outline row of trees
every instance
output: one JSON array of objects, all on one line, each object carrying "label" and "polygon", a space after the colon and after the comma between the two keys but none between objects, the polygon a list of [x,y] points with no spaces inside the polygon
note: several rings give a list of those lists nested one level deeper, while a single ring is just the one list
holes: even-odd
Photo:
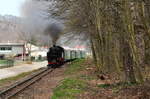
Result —
[{"label": "row of trees", "polygon": [[55,8],[59,9],[52,13],[56,17],[58,17],[64,20],[64,24],[66,25],[66,31],[76,31],[69,33],[74,33],[74,35],[85,34],[85,38],[89,39],[95,63],[99,72],[113,72],[113,71],[117,72],[120,77],[127,82],[143,82],[145,78],[144,73],[146,66],[146,62],[148,65],[148,58],[150,57],[149,53],[150,47],[150,28],[149,30],[150,22],[150,0],[49,0],[53,2],[57,2]]}]

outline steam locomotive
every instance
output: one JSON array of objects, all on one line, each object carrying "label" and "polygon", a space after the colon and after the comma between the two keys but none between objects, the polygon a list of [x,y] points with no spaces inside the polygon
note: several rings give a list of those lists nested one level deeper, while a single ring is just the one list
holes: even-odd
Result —
[{"label": "steam locomotive", "polygon": [[70,62],[76,60],[77,58],[81,58],[85,57],[85,52],[83,51],[67,50],[65,49],[60,46],[53,45],[53,47],[50,47],[48,52],[47,53],[48,68],[57,68],[68,62]]},{"label": "steam locomotive", "polygon": [[65,55],[64,48],[63,48],[59,46],[53,45],[53,47],[49,48],[49,52],[48,50],[47,55],[48,65],[46,65],[50,68],[55,68],[59,67],[65,63],[64,58],[65,60]]}]

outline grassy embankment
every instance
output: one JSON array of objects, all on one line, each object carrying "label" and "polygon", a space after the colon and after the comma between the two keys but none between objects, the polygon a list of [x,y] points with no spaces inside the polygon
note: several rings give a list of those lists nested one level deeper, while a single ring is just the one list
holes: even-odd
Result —
[{"label": "grassy embankment", "polygon": [[113,75],[109,75],[113,77],[109,78],[105,77],[107,78],[105,80],[101,80],[97,75],[99,73],[96,73],[94,67],[92,62],[91,64],[91,61],[82,59],[81,60],[77,60],[71,63],[68,67],[65,72],[65,75],[67,75],[67,78],[66,78],[60,82],[60,83],[53,91],[53,97],[52,95],[51,99],[99,99],[101,96],[101,99],[107,99],[105,98],[114,99],[120,99],[124,98],[129,99],[133,98],[134,99],[150,99],[148,98],[144,98],[146,97],[150,97],[150,94],[148,94],[150,90],[150,87],[146,86],[142,84],[137,84],[125,83],[113,81],[114,80],[114,76]]},{"label": "grassy embankment", "polygon": [[84,76],[86,75],[82,75],[82,71],[84,71],[87,66],[85,65],[84,64],[86,60],[82,59],[78,60],[76,60],[69,65],[65,72],[65,75],[67,75],[67,78],[63,79],[65,80],[62,80],[60,85],[55,88],[53,92],[54,92],[53,96],[50,98],[55,99],[75,99],[77,95],[79,95],[81,93],[85,92],[88,86],[87,82],[84,80],[79,78],[85,78],[92,79],[89,77]]}]

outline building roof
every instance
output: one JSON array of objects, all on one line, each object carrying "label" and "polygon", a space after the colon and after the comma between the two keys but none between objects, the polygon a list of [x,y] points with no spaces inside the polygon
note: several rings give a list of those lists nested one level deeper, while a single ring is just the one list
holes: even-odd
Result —
[{"label": "building roof", "polygon": [[22,46],[26,44],[23,43],[0,43],[0,46]]}]

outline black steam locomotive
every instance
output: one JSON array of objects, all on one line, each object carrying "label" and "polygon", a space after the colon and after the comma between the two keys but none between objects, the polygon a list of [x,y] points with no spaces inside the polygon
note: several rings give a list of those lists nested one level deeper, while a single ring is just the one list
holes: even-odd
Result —
[{"label": "black steam locomotive", "polygon": [[50,68],[55,68],[59,67],[65,63],[65,53],[64,48],[63,48],[59,46],[53,45],[53,47],[49,48],[49,52],[48,50],[47,55],[48,65],[46,65]]}]

